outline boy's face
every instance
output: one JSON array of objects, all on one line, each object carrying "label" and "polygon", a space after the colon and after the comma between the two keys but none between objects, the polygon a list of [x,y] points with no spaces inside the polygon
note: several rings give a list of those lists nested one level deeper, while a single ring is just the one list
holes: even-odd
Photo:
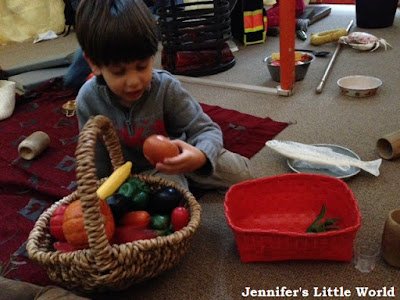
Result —
[{"label": "boy's face", "polygon": [[152,79],[152,73],[154,60],[154,56],[150,57],[142,60],[136,60],[130,63],[123,63],[115,65],[102,66],[98,66],[92,63],[90,59],[86,58],[94,74],[98,76],[102,75],[108,86],[114,94],[118,96],[120,104],[129,108],[135,101],[139,100],[149,85]]}]

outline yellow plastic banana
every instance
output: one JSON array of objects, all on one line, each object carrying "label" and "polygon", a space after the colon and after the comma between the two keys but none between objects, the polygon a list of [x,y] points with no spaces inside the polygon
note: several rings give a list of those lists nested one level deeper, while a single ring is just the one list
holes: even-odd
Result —
[{"label": "yellow plastic banana", "polygon": [[103,183],[97,190],[97,194],[99,198],[104,200],[105,199],[114,193],[125,181],[129,176],[131,174],[132,162],[128,161],[123,165],[116,169]]}]

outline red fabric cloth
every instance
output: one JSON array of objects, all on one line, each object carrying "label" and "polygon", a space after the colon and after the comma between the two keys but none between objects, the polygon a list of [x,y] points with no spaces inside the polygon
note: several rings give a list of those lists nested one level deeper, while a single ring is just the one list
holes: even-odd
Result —
[{"label": "red fabric cloth", "polygon": [[[268,23],[268,27],[278,27],[279,25],[279,0],[276,1],[278,2],[272,6],[274,7],[272,7],[266,11]],[[304,12],[305,8],[304,0],[296,0],[295,7],[295,16],[297,17],[301,15]],[[297,19],[296,22],[297,24]]]},{"label": "red fabric cloth", "polygon": [[[0,151],[0,262],[7,262],[12,254],[18,263],[18,268],[10,273],[8,277],[44,286],[51,283],[43,269],[28,259],[25,247],[30,232],[35,222],[42,212],[52,204],[76,189],[75,154],[78,137],[78,123],[76,117],[66,117],[62,111],[62,105],[67,101],[75,98],[74,92],[70,90],[62,90],[60,80],[54,80],[37,90],[17,99],[17,106],[12,116],[6,120],[0,122],[0,130],[2,139]],[[262,148],[267,140],[271,139],[290,124],[281,122],[276,122],[268,118],[260,118],[231,110],[227,110],[217,106],[202,104],[204,111],[216,122],[220,125],[224,134],[224,143],[226,148],[250,158]],[[50,146],[39,156],[33,160],[27,161],[19,157],[17,148],[19,144],[25,137],[38,130],[46,132],[51,138]]]},{"label": "red fabric cloth", "polygon": [[289,125],[289,123],[275,121],[267,117],[265,118],[261,118],[216,106],[201,104],[204,111],[206,113],[221,127],[224,139],[224,147],[233,152],[238,153],[248,158],[250,158],[264,147],[266,141],[271,139]]}]

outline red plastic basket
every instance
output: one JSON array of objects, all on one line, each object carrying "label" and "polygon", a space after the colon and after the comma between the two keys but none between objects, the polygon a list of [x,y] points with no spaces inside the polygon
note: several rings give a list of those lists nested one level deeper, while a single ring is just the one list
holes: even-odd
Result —
[{"label": "red plastic basket", "polygon": [[[354,240],[361,223],[361,217],[357,202],[352,192],[344,181],[336,178],[322,175],[306,174],[286,174],[247,181],[232,186],[226,195],[225,202],[225,214],[229,225],[233,230],[242,262],[291,260],[320,260],[351,261],[352,257]],[[311,225],[318,215],[324,203],[326,207],[326,218],[339,218],[340,220],[337,224],[340,229],[319,233],[306,233],[306,229]]]}]

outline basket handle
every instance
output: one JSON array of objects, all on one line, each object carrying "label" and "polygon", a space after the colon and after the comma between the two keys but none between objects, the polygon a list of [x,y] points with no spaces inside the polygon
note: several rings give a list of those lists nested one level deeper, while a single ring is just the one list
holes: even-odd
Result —
[{"label": "basket handle", "polygon": [[88,236],[89,246],[93,253],[97,268],[101,271],[105,271],[109,268],[110,264],[115,264],[112,259],[111,246],[107,239],[100,211],[99,199],[96,192],[98,187],[98,181],[95,163],[95,154],[96,144],[100,136],[102,137],[109,153],[114,170],[123,164],[124,160],[120,143],[113,124],[106,116],[98,115],[89,119],[80,133],[77,148],[75,153],[77,164],[76,170],[78,197],[81,201],[85,229]]}]

